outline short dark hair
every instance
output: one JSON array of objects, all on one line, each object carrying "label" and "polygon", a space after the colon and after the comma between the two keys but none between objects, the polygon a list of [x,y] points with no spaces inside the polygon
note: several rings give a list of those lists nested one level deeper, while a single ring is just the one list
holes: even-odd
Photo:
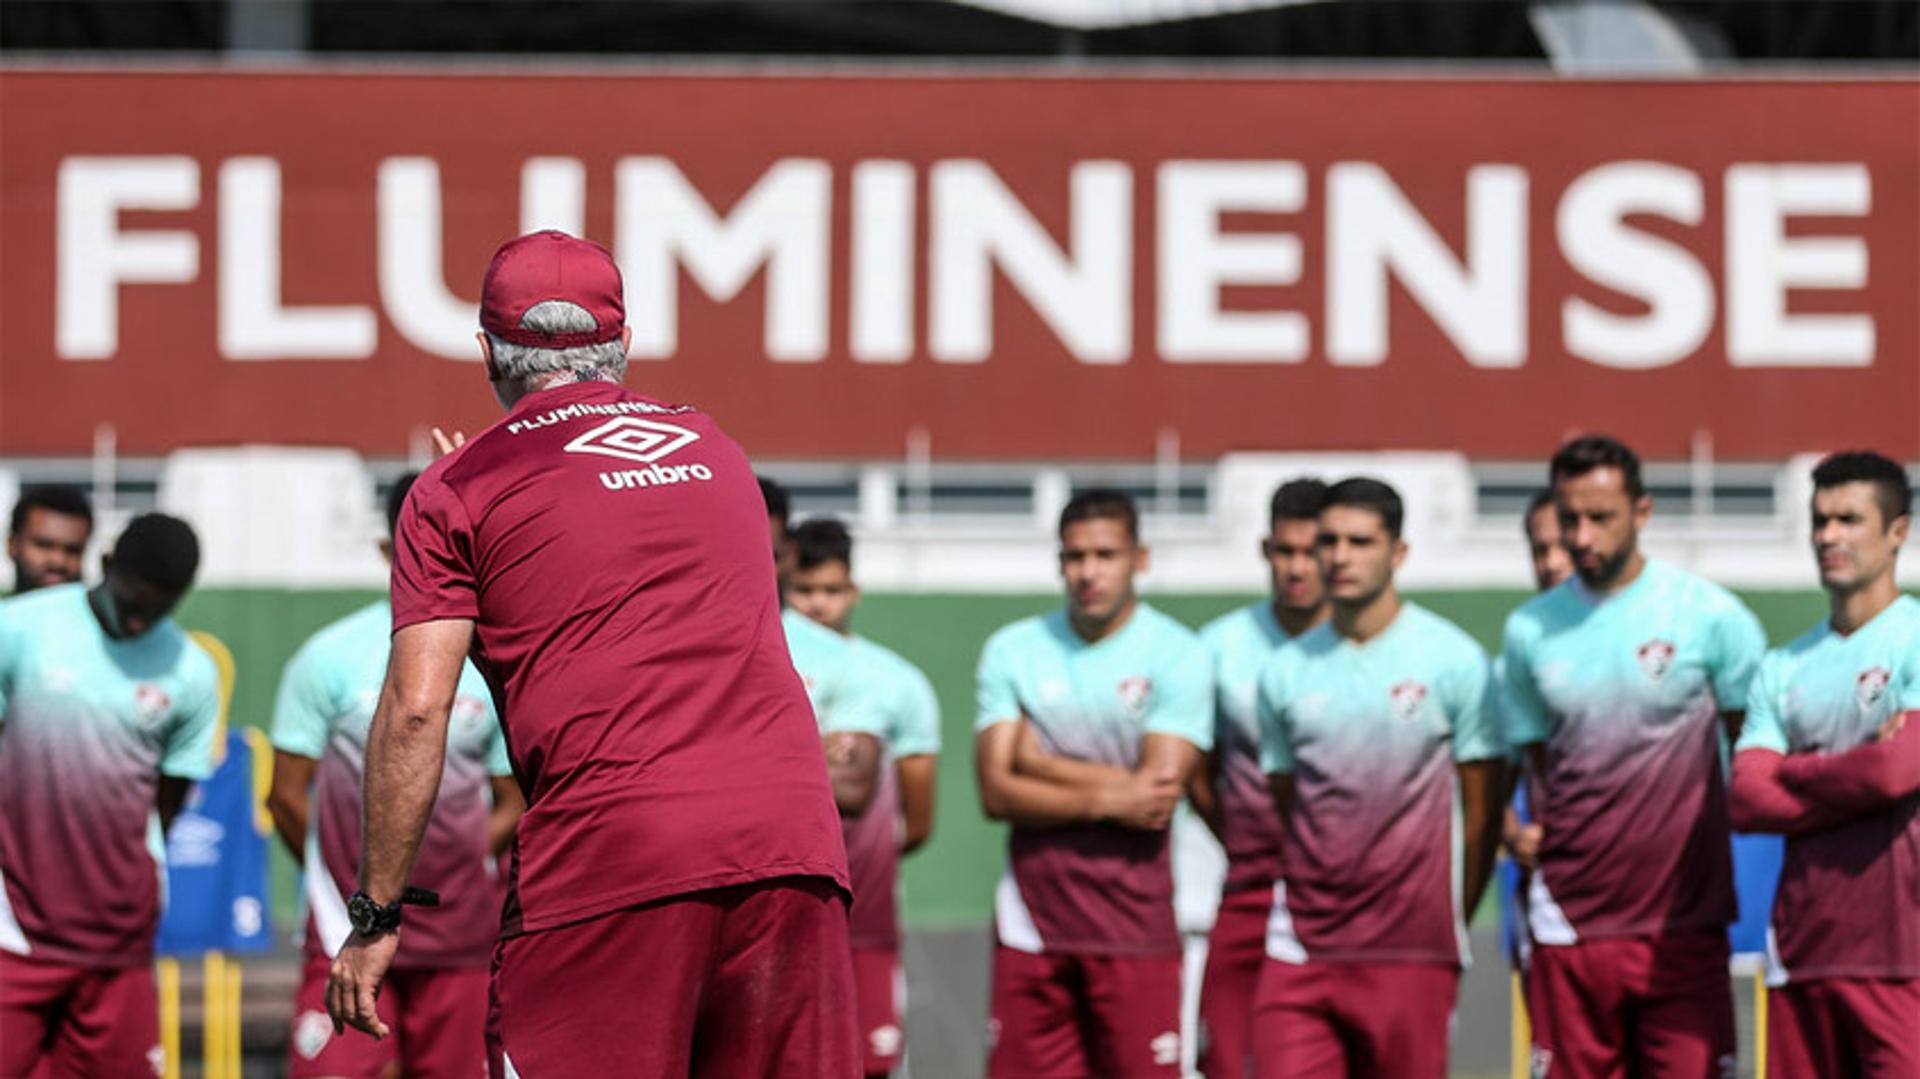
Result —
[{"label": "short dark hair", "polygon": [[1074,494],[1063,509],[1059,521],[1059,533],[1063,536],[1069,524],[1098,519],[1117,520],[1123,522],[1131,539],[1137,542],[1139,537],[1138,512],[1133,498],[1125,492],[1110,488],[1090,488]]},{"label": "short dark hair", "polygon": [[1404,505],[1400,495],[1392,486],[1380,480],[1368,477],[1353,477],[1333,484],[1326,490],[1323,509],[1339,506],[1357,507],[1373,511],[1380,517],[1386,531],[1395,539],[1400,538],[1404,519]]},{"label": "short dark hair", "polygon": [[1823,459],[1814,469],[1812,475],[1814,487],[1818,490],[1855,482],[1873,484],[1875,500],[1881,510],[1884,524],[1889,524],[1897,518],[1911,515],[1912,493],[1908,475],[1902,466],[1888,457],[1872,451],[1853,450],[1834,453]]},{"label": "short dark hair", "polygon": [[802,571],[811,570],[833,562],[843,563],[851,570],[853,539],[846,525],[834,517],[813,517],[795,527],[791,533],[796,557],[795,568]]},{"label": "short dark hair", "polygon": [[193,582],[199,563],[199,544],[191,527],[184,520],[157,513],[147,513],[134,518],[118,538],[113,549],[113,571],[125,573],[155,587],[174,592],[184,592]]},{"label": "short dark hair", "polygon": [[1274,492],[1270,505],[1270,521],[1275,522],[1286,520],[1311,520],[1317,518],[1324,506],[1328,485],[1317,478],[1298,478],[1281,484]]},{"label": "short dark hair", "polygon": [[1641,463],[1637,454],[1618,439],[1603,435],[1590,435],[1573,439],[1561,447],[1552,458],[1549,469],[1550,484],[1557,484],[1560,480],[1577,477],[1601,468],[1615,468],[1621,472],[1627,495],[1636,500],[1645,494],[1641,473]]},{"label": "short dark hair", "polygon": [[389,491],[385,506],[389,537],[397,537],[397,523],[404,508],[407,495],[420,476],[419,472],[409,471],[398,477]]},{"label": "short dark hair", "polygon": [[1522,518],[1523,531],[1531,539],[1531,527],[1533,519],[1543,508],[1547,508],[1553,504],[1553,489],[1549,487],[1543,487],[1535,491],[1529,498],[1528,503]]},{"label": "short dark hair", "polygon": [[785,486],[765,476],[757,476],[760,489],[765,504],[768,517],[786,522],[791,519],[791,495]]},{"label": "short dark hair", "polygon": [[82,518],[91,531],[94,521],[90,500],[80,487],[70,484],[35,484],[24,488],[12,510],[9,536],[17,536],[24,530],[31,512],[37,508],[57,514]]}]

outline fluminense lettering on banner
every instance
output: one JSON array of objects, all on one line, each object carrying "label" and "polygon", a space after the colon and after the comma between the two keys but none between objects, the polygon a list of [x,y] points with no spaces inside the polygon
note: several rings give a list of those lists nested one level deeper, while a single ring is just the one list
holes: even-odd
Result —
[{"label": "fluminense lettering on banner", "polygon": [[[682,278],[714,302],[737,303],[748,282],[763,276],[763,358],[776,362],[817,363],[828,354],[833,241],[844,243],[851,265],[847,311],[857,363],[900,363],[913,352],[914,268],[925,255],[930,315],[924,353],[937,363],[986,363],[995,343],[994,275],[1001,274],[1077,361],[1103,366],[1141,358],[1177,363],[1304,363],[1318,326],[1324,357],[1335,366],[1380,366],[1391,352],[1390,288],[1403,287],[1469,366],[1516,368],[1528,361],[1530,176],[1517,165],[1476,165],[1464,176],[1467,247],[1456,253],[1383,167],[1364,161],[1337,162],[1324,173],[1324,310],[1225,309],[1219,299],[1227,287],[1296,284],[1311,273],[1296,232],[1222,230],[1223,214],[1314,212],[1298,161],[1163,162],[1155,171],[1155,348],[1142,358],[1133,347],[1135,172],[1117,161],[1081,161],[1069,170],[1070,239],[1060,244],[985,160],[941,160],[929,169],[926,251],[913,248],[915,171],[895,161],[855,162],[848,234],[833,236],[833,168],[824,160],[780,159],[729,212],[717,211],[669,158],[622,158],[614,168],[614,251],[625,276],[635,359],[670,359],[678,349]],[[1596,164],[1550,198],[1556,251],[1587,280],[1637,299],[1645,312],[1616,314],[1579,297],[1555,298],[1565,350],[1590,363],[1631,370],[1677,363],[1698,349],[1723,306],[1729,362],[1737,366],[1853,367],[1872,363],[1876,333],[1870,311],[1792,312],[1789,291],[1854,291],[1866,284],[1870,236],[1818,231],[1797,223],[1864,217],[1871,209],[1872,176],[1864,162],[1737,164],[1717,178],[1656,161]],[[374,304],[410,346],[437,356],[472,362],[476,304],[450,289],[444,260],[440,168],[431,157],[384,158],[377,167],[377,295],[331,305],[285,305],[278,289],[284,260],[325,255],[283,248],[281,167],[270,157],[218,161],[220,351],[229,360],[367,359],[377,350]],[[197,240],[189,231],[119,226],[122,211],[195,209],[200,162],[161,157],[65,158],[60,169],[57,334],[61,359],[102,361],[115,355],[121,289],[192,282],[200,275]],[[523,165],[521,228],[579,226],[587,172],[580,161],[535,157]],[[1710,182],[1725,209],[1725,272],[1719,288],[1693,253],[1631,223],[1638,214],[1699,228]]]},{"label": "fluminense lettering on banner", "polygon": [[[142,71],[0,66],[8,117],[0,133],[0,456],[86,453],[104,423],[124,454],[157,455],[183,445],[319,444],[396,457],[430,425],[475,432],[501,417],[478,360],[476,303],[487,259],[505,237],[551,226],[604,243],[624,270],[631,349],[627,383],[651,400],[695,406],[758,458],[1149,459],[1176,442],[1188,460],[1245,450],[1451,450],[1512,461],[1539,457],[1575,430],[1605,430],[1669,460],[1710,442],[1718,459],[1768,460],[1859,444],[1920,459],[1920,244],[1920,99],[1910,80],[1201,77],[1091,70],[1043,77],[841,69],[821,73],[344,69]],[[618,416],[553,420],[588,429]]]}]

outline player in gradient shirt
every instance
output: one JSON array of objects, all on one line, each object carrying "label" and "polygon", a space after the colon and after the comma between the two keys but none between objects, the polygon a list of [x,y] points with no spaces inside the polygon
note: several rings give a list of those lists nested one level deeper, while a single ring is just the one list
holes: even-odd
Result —
[{"label": "player in gradient shirt", "polygon": [[[1541,488],[1531,497],[1523,519],[1523,529],[1537,592],[1545,593],[1559,585],[1573,575],[1573,565],[1562,538],[1552,488]],[[1536,865],[1541,828],[1525,816],[1524,789],[1517,789],[1504,812],[1503,845],[1525,875]],[[1517,931],[1514,935],[1515,966],[1523,966],[1527,956],[1525,934]],[[1521,893],[1515,897],[1520,918],[1525,918],[1524,879]],[[1504,680],[1502,663],[1495,659],[1496,684]],[[1510,778],[1518,779],[1519,756],[1509,758],[1517,768]]]},{"label": "player in gradient shirt", "polygon": [[[471,663],[463,668],[451,718],[445,766],[413,879],[440,896],[443,902],[412,917],[390,981],[377,1002],[383,1019],[398,1035],[380,1043],[355,1030],[336,1037],[325,1011],[324,993],[330,960],[350,930],[345,900],[355,889],[360,854],[363,766],[367,734],[387,666],[392,619],[390,605],[382,599],[315,632],[290,661],[280,683],[271,732],[275,753],[269,810],[288,849],[303,863],[309,919],[305,935],[306,964],[296,997],[289,1049],[289,1074],[296,1079],[327,1076],[474,1076],[484,1071],[488,973],[503,894],[494,857],[507,848],[525,803],[513,776],[490,692]],[[393,528],[415,476],[403,476],[388,495],[387,522]],[[379,548],[390,559],[390,540]]]},{"label": "player in gradient shirt", "polygon": [[153,942],[161,911],[165,831],[194,782],[210,776],[220,710],[215,662],[168,617],[190,586],[198,566],[198,542],[185,522],[153,513],[134,518],[116,542],[101,584],[89,591],[78,584],[54,585],[0,605],[0,1076],[134,1076],[160,1073],[158,1011],[152,975]]},{"label": "player in gradient shirt", "polygon": [[1319,522],[1319,555],[1332,617],[1274,652],[1258,676],[1263,765],[1285,830],[1253,1026],[1257,1074],[1264,1077],[1365,1075],[1411,1079],[1442,1079],[1447,1071],[1450,1024],[1461,969],[1467,961],[1465,923],[1487,884],[1497,843],[1506,751],[1489,702],[1489,661],[1480,646],[1456,626],[1398,596],[1393,577],[1406,556],[1399,494],[1380,481],[1355,477],[1328,488]]},{"label": "player in gradient shirt", "polygon": [[[863,806],[840,805],[855,899],[849,919],[866,1074],[881,1077],[899,1066],[906,1045],[902,1025],[904,980],[900,957],[897,897],[899,856],[922,845],[931,833],[934,776],[940,744],[940,712],[931,683],[918,668],[891,650],[851,632],[851,618],[861,595],[851,576],[852,539],[843,523],[830,518],[813,518],[792,529],[793,562],[784,587],[789,610],[829,630],[846,644],[848,676],[863,686],[864,707],[880,720],[875,728],[880,754],[870,800]],[[830,775],[839,770],[830,750]]]},{"label": "player in gradient shirt", "polygon": [[1193,806],[1223,844],[1228,865],[1215,921],[1210,934],[1200,1002],[1199,1070],[1213,1079],[1242,1079],[1250,1069],[1251,1023],[1275,881],[1278,877],[1282,829],[1260,761],[1260,732],[1256,707],[1259,673],[1276,648],[1325,620],[1329,607],[1317,557],[1318,518],[1327,488],[1320,480],[1303,478],[1282,484],[1271,497],[1269,533],[1259,543],[1271,577],[1272,596],[1217,618],[1199,632],[1213,660],[1215,740],[1189,792]]},{"label": "player in gradient shirt", "polygon": [[1008,869],[997,887],[988,1070],[991,1076],[1175,1076],[1180,1070],[1181,943],[1175,919],[1167,829],[1188,780],[1213,740],[1210,661],[1194,634],[1136,598],[1133,578],[1149,567],[1134,505],[1123,492],[1093,489],[1073,496],[1060,517],[1060,564],[1069,599],[1065,609],[1020,620],[994,633],[983,649],[977,676],[976,771],[985,815],[1010,824]]},{"label": "player in gradient shirt", "polygon": [[1638,539],[1652,509],[1634,452],[1613,439],[1595,436],[1572,440],[1555,455],[1549,468],[1563,539],[1574,559],[1576,578],[1520,606],[1507,621],[1502,659],[1502,709],[1510,742],[1525,751],[1530,812],[1542,831],[1526,904],[1533,947],[1527,985],[1536,1067],[1551,1076],[1710,1075],[1731,1066],[1735,1047],[1726,927],[1735,913],[1723,756],[1724,735],[1736,735],[1766,639],[1757,620],[1729,591],[1642,554]]},{"label": "player in gradient shirt", "polygon": [[1736,828],[1786,834],[1786,853],[1772,914],[1767,1069],[1771,1077],[1858,1076],[1879,1079],[1920,1076],[1920,720],[1920,603],[1900,593],[1895,577],[1897,555],[1910,529],[1911,493],[1904,468],[1879,454],[1852,452],[1831,456],[1813,470],[1812,537],[1820,578],[1831,602],[1829,617],[1790,644],[1769,653],[1760,666],[1733,765],[1732,810]]}]

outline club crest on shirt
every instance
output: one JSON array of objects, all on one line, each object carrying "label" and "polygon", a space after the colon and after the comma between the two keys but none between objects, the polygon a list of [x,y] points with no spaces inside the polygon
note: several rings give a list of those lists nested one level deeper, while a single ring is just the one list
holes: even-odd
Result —
[{"label": "club crest on shirt", "polygon": [[1890,682],[1890,671],[1883,667],[1875,666],[1860,672],[1856,680],[1856,699],[1862,713],[1872,712],[1885,696]]},{"label": "club crest on shirt", "polygon": [[141,683],[135,686],[135,702],[137,715],[141,723],[150,726],[157,724],[167,716],[172,704],[170,696],[159,686],[149,683]]},{"label": "club crest on shirt", "polygon": [[1420,714],[1429,694],[1428,688],[1418,681],[1408,680],[1394,685],[1389,693],[1392,712],[1396,719],[1404,722],[1413,720]]},{"label": "club crest on shirt", "polygon": [[1658,682],[1666,675],[1673,665],[1676,649],[1672,642],[1656,638],[1640,645],[1636,650],[1636,657],[1641,670],[1649,680]]},{"label": "club crest on shirt", "polygon": [[1137,718],[1144,715],[1152,689],[1152,680],[1142,675],[1122,679],[1117,686],[1117,694],[1123,706],[1130,716]]}]

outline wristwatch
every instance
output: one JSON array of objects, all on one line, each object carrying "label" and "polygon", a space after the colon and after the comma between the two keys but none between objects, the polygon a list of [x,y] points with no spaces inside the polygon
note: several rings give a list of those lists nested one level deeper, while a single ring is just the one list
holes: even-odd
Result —
[{"label": "wristwatch", "polygon": [[439,906],[439,895],[431,890],[408,887],[395,902],[385,905],[379,904],[363,891],[357,891],[347,900],[347,912],[351,927],[363,937],[379,936],[396,930],[402,922],[402,907],[406,905]]}]

